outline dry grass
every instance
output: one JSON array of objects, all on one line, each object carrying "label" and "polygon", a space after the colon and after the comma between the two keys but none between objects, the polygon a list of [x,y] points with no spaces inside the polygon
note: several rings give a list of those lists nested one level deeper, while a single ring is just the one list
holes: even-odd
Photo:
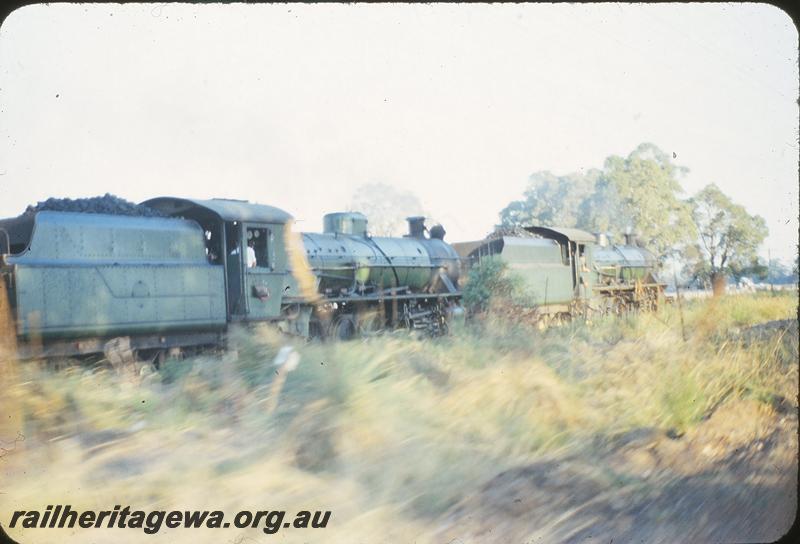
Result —
[{"label": "dry grass", "polygon": [[[144,508],[218,508],[234,513],[240,509],[332,509],[335,517],[330,529],[278,533],[283,541],[435,542],[436,521],[502,471],[548,458],[584,458],[590,465],[592,448],[613,444],[622,434],[646,427],[688,436],[716,412],[720,429],[726,428],[720,407],[746,401],[770,414],[780,402],[795,403],[798,378],[797,329],[751,341],[735,331],[747,326],[796,316],[797,297],[759,295],[690,303],[684,309],[688,341],[683,341],[676,306],[655,314],[574,324],[540,333],[506,322],[488,320],[434,341],[420,341],[401,333],[360,341],[329,344],[292,341],[268,329],[236,336],[238,357],[206,357],[169,362],[161,372],[142,377],[117,375],[106,369],[76,367],[55,373],[35,364],[21,365],[17,383],[6,390],[4,401],[22,410],[25,445],[1,459],[0,506],[6,524],[8,511],[68,502],[79,507],[110,508],[119,503]],[[287,376],[274,412],[267,411],[276,370],[271,363],[280,347],[291,342],[302,357],[298,369]],[[220,541],[220,535],[191,530],[172,530],[146,539],[168,541]],[[107,537],[136,543],[145,537],[136,531],[87,531],[66,535],[81,541]],[[229,529],[223,537],[265,538],[261,532]],[[23,542],[47,541],[53,533],[28,530]],[[739,420],[763,417],[754,411],[732,411]],[[600,476],[598,480],[612,486],[615,477]]]}]

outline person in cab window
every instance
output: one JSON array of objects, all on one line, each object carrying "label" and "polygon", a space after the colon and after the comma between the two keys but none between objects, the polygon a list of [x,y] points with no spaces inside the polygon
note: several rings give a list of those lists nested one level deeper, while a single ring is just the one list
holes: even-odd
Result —
[{"label": "person in cab window", "polygon": [[246,262],[248,268],[253,268],[257,266],[257,262],[256,253],[254,247],[254,242],[252,239],[248,241],[246,252]]}]

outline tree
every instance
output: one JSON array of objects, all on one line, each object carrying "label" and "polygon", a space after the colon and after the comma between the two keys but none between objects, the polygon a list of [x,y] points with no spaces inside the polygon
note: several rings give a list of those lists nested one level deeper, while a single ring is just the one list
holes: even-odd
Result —
[{"label": "tree", "polygon": [[692,218],[697,230],[698,239],[696,245],[700,260],[694,264],[697,275],[705,275],[711,279],[717,293],[724,291],[724,278],[727,273],[739,278],[758,264],[757,249],[769,233],[763,217],[749,215],[744,207],[735,203],[714,184],[709,184],[689,201],[692,211]]},{"label": "tree", "polygon": [[679,247],[686,244],[692,237],[691,209],[679,196],[683,191],[678,178],[689,170],[672,163],[670,156],[651,143],[642,143],[626,157],[611,156],[606,159],[603,177],[597,192],[607,194],[606,199],[616,199],[615,213],[608,226],[611,233],[618,236],[629,229],[633,230],[644,245],[660,258],[676,253]]},{"label": "tree", "polygon": [[688,169],[672,164],[671,157],[652,144],[643,143],[626,157],[611,156],[606,159],[604,170],[591,169],[582,174],[575,173],[564,176],[557,176],[548,171],[537,172],[532,175],[522,199],[511,203],[501,211],[501,223],[505,226],[547,225],[579,228],[592,232],[606,232],[621,242],[623,233],[634,231],[642,242],[661,259],[673,253],[692,238],[691,209],[678,196],[683,192],[678,178]]},{"label": "tree", "polygon": [[480,265],[471,267],[465,279],[463,290],[463,301],[468,313],[473,314],[488,311],[494,306],[507,308],[514,311],[520,307],[535,307],[535,300],[529,292],[522,277],[514,274],[509,270],[508,263],[496,257],[482,259]]},{"label": "tree", "polygon": [[406,232],[405,226],[407,217],[425,215],[423,208],[418,198],[411,192],[398,190],[394,187],[383,183],[373,183],[359,186],[355,191],[348,210],[362,212],[368,218],[368,229],[371,234],[377,236],[400,236]]},{"label": "tree", "polygon": [[592,228],[587,223],[584,211],[587,204],[595,194],[597,183],[601,176],[601,172],[595,168],[583,174],[577,173],[560,176],[555,175],[549,171],[537,171],[529,177],[529,184],[521,200],[511,202],[500,214],[502,226],[520,226],[543,225],[585,228]]},{"label": "tree", "polygon": [[778,259],[772,258],[763,263],[759,259],[759,266],[755,272],[762,272],[759,274],[752,274],[760,280],[765,281],[771,284],[781,284],[796,283],[796,269]]}]

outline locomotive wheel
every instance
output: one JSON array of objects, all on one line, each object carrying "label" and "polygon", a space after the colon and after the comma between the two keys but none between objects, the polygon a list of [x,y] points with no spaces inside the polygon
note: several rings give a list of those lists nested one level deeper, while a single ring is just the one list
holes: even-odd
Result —
[{"label": "locomotive wheel", "polygon": [[358,315],[358,331],[362,337],[369,337],[377,335],[381,332],[381,318],[378,312],[365,312]]},{"label": "locomotive wheel", "polygon": [[309,324],[309,334],[310,338],[315,339],[320,339],[320,340],[324,338],[324,333],[325,329],[319,319],[312,319]]},{"label": "locomotive wheel", "polygon": [[351,315],[342,315],[335,320],[331,330],[331,338],[338,340],[348,340],[354,337],[357,330],[355,321]]}]

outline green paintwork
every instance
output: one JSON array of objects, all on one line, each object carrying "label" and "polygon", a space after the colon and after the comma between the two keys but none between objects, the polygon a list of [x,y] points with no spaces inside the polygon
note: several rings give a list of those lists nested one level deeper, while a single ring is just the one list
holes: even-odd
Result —
[{"label": "green paintwork", "polygon": [[18,332],[22,336],[41,334],[43,338],[65,336],[110,335],[195,329],[219,329],[225,326],[224,280],[222,267],[208,264],[203,244],[202,232],[194,222],[175,219],[132,217],[60,212],[39,212],[37,216],[29,249],[8,259],[15,276],[15,296]]},{"label": "green paintwork", "polygon": [[[268,257],[269,267],[259,267],[245,268],[245,292],[247,320],[260,320],[273,319],[279,317],[281,312],[281,304],[285,282],[287,259],[285,245],[283,224],[244,223],[243,233],[248,228],[267,228],[270,233],[268,245]],[[259,298],[257,288],[264,287],[268,290],[269,296],[265,298]],[[242,240],[245,245],[246,240]]]},{"label": "green paintwork", "polygon": [[658,262],[651,252],[643,248],[632,246],[613,245],[595,249],[594,262],[599,272],[605,277],[621,283],[630,283],[636,280],[642,280],[655,273]]},{"label": "green paintwork", "polygon": [[226,281],[229,313],[229,319],[233,321],[258,321],[278,319],[281,315],[281,306],[287,284],[287,256],[283,231],[289,227],[292,216],[279,208],[240,200],[220,199],[200,200],[169,197],[158,197],[142,203],[171,215],[181,215],[194,218],[206,228],[213,226],[221,232],[223,224],[226,229],[232,227],[240,229],[238,244],[240,248],[247,248],[247,228],[268,229],[269,233],[267,266],[247,268],[246,251],[232,253],[232,246],[226,247],[225,252]]},{"label": "green paintwork", "polygon": [[528,290],[535,299],[536,303],[541,305],[570,303],[574,297],[574,291],[571,266],[563,263],[561,248],[554,240],[507,237],[505,236],[501,256],[508,264],[510,269],[523,279]]},{"label": "green paintwork", "polygon": [[323,234],[345,234],[365,237],[367,234],[367,220],[365,216],[358,212],[337,212],[326,214],[323,218]]},{"label": "green paintwork", "polygon": [[438,268],[432,261],[429,252],[421,241],[410,238],[367,237],[342,234],[325,234],[303,233],[303,239],[309,264],[320,279],[320,288],[323,292],[329,288],[333,293],[343,289],[349,289],[359,284],[366,284],[386,289],[397,286],[404,286],[418,290],[429,286]]}]

